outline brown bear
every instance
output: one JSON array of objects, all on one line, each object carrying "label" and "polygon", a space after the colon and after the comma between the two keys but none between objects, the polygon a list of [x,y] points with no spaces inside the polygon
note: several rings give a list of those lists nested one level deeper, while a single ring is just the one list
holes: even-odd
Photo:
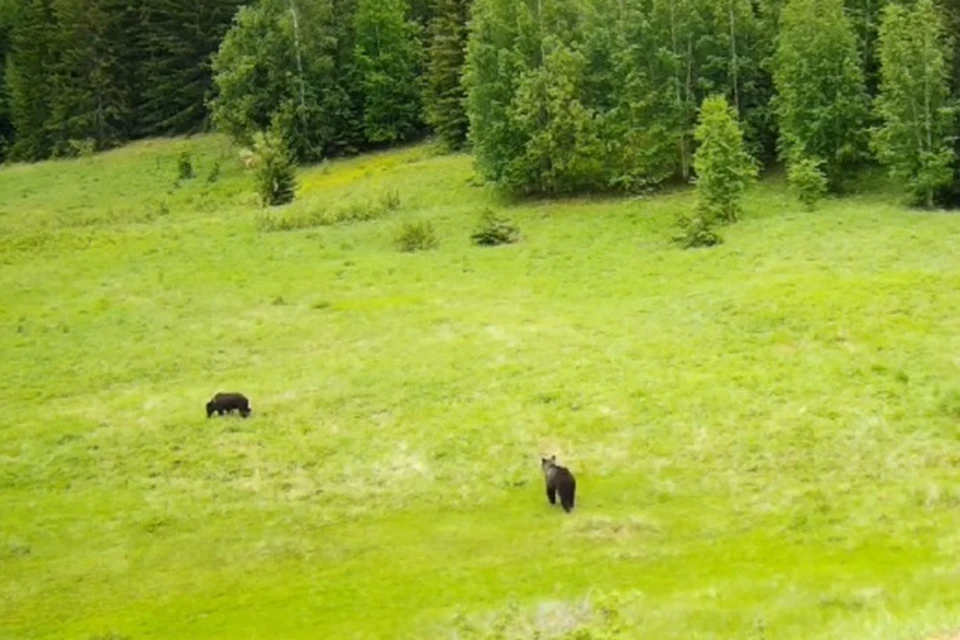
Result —
[{"label": "brown bear", "polygon": [[551,505],[556,505],[556,494],[559,494],[561,505],[567,514],[573,509],[576,487],[576,482],[572,473],[566,468],[556,464],[556,455],[549,458],[541,458],[546,487],[547,496]]},{"label": "brown bear", "polygon": [[242,417],[247,418],[251,412],[249,401],[243,394],[233,392],[227,393],[220,392],[214,395],[212,399],[206,403],[206,407],[207,417],[210,418],[215,413],[221,416],[234,410],[238,411]]}]

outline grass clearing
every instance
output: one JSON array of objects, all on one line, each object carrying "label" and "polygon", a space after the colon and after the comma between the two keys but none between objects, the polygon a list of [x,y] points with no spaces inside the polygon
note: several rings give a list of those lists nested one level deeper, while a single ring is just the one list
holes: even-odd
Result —
[{"label": "grass clearing", "polygon": [[[0,639],[86,638],[113,633],[129,638],[448,638],[455,612],[482,619],[516,602],[524,614],[570,623],[596,594],[621,591],[634,637],[873,638],[891,640],[931,637],[960,627],[960,410],[960,216],[909,212],[882,195],[829,201],[806,214],[775,179],[751,193],[742,223],[724,230],[723,246],[684,252],[670,246],[674,213],[693,201],[683,192],[645,199],[504,203],[472,182],[470,159],[416,147],[310,168],[299,175],[300,197],[289,210],[332,209],[395,192],[401,205],[377,219],[275,233],[258,230],[259,209],[250,174],[220,137],[138,144],[93,158],[0,169],[0,407]],[[546,504],[538,456],[553,453],[578,476],[577,509],[568,516]],[[517,224],[523,241],[495,248],[475,248],[470,237],[487,208]],[[206,419],[202,405],[219,390],[249,394],[254,417]],[[440,242],[432,252],[400,253],[393,243],[402,225],[429,222]],[[189,147],[197,177],[176,186],[177,157]],[[204,179],[219,161],[217,181]]]}]

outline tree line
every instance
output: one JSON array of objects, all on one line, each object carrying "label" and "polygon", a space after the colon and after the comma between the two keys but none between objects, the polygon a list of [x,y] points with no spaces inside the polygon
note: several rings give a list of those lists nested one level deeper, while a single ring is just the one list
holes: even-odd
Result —
[{"label": "tree line", "polygon": [[0,56],[5,70],[0,91],[0,154],[15,160],[35,160],[110,147],[139,137],[188,133],[215,127],[247,146],[264,132],[281,143],[296,161],[305,162],[418,139],[432,132],[449,149],[471,148],[481,176],[506,190],[534,195],[598,191],[632,192],[696,176],[697,126],[705,100],[723,95],[742,129],[747,152],[759,165],[786,164],[790,180],[801,188],[842,192],[861,167],[880,162],[923,205],[960,201],[956,105],[960,92],[960,58],[951,45],[960,33],[960,8],[948,0],[340,0],[204,0],[0,0]]}]

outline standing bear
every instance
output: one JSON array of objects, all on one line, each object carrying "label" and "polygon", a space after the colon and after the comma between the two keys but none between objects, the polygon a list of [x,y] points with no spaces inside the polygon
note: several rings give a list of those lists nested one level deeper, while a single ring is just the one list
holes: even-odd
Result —
[{"label": "standing bear", "polygon": [[208,419],[215,413],[221,416],[234,410],[238,411],[242,417],[247,418],[251,412],[249,401],[243,394],[233,392],[225,393],[220,392],[214,395],[212,399],[206,403],[206,411]]},{"label": "standing bear", "polygon": [[546,494],[551,505],[556,505],[556,495],[559,494],[561,506],[568,513],[573,509],[576,489],[576,482],[572,473],[566,468],[556,464],[556,456],[554,455],[549,458],[541,458],[546,487]]}]

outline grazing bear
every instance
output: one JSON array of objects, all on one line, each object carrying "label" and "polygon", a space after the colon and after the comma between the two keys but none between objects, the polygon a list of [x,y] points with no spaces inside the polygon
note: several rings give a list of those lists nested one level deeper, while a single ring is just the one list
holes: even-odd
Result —
[{"label": "grazing bear", "polygon": [[251,412],[249,401],[243,394],[230,392],[232,393],[218,393],[205,405],[208,419],[215,413],[221,416],[234,410],[238,410],[241,416],[247,418]]},{"label": "grazing bear", "polygon": [[566,468],[556,464],[556,455],[548,459],[541,458],[543,471],[545,479],[547,498],[552,505],[556,504],[556,494],[559,494],[561,506],[568,513],[573,509],[576,487],[576,482],[572,473]]}]

